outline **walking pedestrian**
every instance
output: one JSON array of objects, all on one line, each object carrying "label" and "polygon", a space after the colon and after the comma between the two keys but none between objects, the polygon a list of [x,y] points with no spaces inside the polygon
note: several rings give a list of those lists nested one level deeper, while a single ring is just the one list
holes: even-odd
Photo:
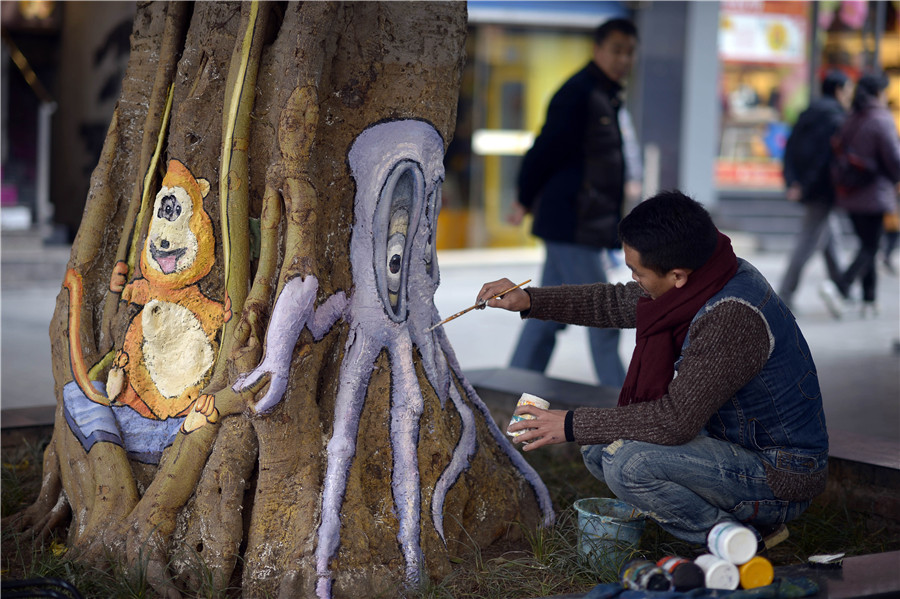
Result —
[{"label": "walking pedestrian", "polygon": [[830,142],[844,120],[852,97],[853,87],[848,77],[838,69],[827,73],[821,84],[821,96],[810,104],[800,115],[790,134],[785,147],[783,172],[787,200],[801,203],[804,210],[802,225],[778,292],[783,301],[793,308],[793,296],[797,289],[804,266],[817,250],[822,250],[829,278],[836,282],[842,273],[838,256],[840,229],[837,215],[833,213],[835,194],[829,167],[831,159]]},{"label": "walking pedestrian", "polygon": [[[523,160],[518,182],[518,202],[514,203],[509,221],[517,225],[529,211],[534,217],[532,233],[544,240],[546,255],[542,276],[542,285],[605,283],[607,277],[603,263],[604,249],[620,247],[616,229],[622,215],[625,180],[625,159],[619,118],[625,81],[631,69],[637,46],[637,29],[630,20],[610,19],[595,30],[593,59],[558,90],[551,100],[543,128]],[[566,325],[547,321],[527,321],[510,363],[514,367],[544,372],[553,352],[556,333]],[[625,371],[618,353],[619,331],[614,329],[591,329],[588,334],[592,358],[600,384],[618,387],[624,382]]]},{"label": "walking pedestrian", "polygon": [[854,259],[835,284],[825,280],[820,287],[820,293],[834,315],[839,318],[845,309],[845,302],[854,283],[859,280],[862,287],[862,317],[875,316],[878,312],[876,301],[877,273],[876,260],[883,231],[884,214],[897,210],[897,189],[900,182],[900,141],[894,120],[887,108],[887,77],[881,72],[863,75],[857,83],[851,107],[851,114],[841,127],[833,142],[834,155],[831,168],[836,191],[836,205],[847,212],[859,242],[859,248]]}]

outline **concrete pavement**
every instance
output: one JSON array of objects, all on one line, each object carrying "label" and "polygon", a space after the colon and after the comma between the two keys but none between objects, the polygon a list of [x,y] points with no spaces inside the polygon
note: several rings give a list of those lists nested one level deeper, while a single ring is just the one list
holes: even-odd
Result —
[{"label": "concrete pavement", "polygon": [[[900,454],[900,354],[894,347],[900,340],[900,285],[896,276],[881,271],[878,302],[882,312],[875,318],[862,320],[858,310],[851,310],[841,321],[830,317],[815,288],[824,275],[824,265],[818,255],[809,262],[795,300],[795,313],[811,347],[819,371],[829,429],[869,435],[896,442]],[[49,350],[49,326],[69,254],[68,246],[44,247],[34,233],[2,233],[0,255],[0,403],[6,424],[13,409],[55,405]],[[506,276],[517,283],[529,278],[540,284],[541,249],[517,249],[513,250],[461,250],[440,252],[441,285],[434,301],[444,317],[472,304],[482,283]],[[515,314],[491,309],[471,312],[444,326],[464,370],[506,367],[517,340],[522,321]],[[584,330],[571,326],[558,335],[558,343],[547,372],[551,377],[596,384]],[[753,237],[734,235],[736,252],[754,264],[776,287],[788,259],[784,254],[756,252]],[[623,331],[619,352],[626,365],[634,345],[634,331]],[[612,278],[624,280],[630,276],[626,268],[614,270]]]}]

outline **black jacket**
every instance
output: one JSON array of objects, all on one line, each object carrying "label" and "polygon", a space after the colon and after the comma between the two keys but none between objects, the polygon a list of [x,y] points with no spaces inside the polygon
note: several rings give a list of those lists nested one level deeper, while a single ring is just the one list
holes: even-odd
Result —
[{"label": "black jacket", "polygon": [[520,203],[534,214],[533,234],[546,240],[602,247],[618,247],[617,231],[624,195],[624,163],[621,134],[618,121],[621,86],[607,77],[595,63],[591,63],[570,78],[554,95],[549,106],[545,123],[533,146],[524,156],[518,182]]},{"label": "black jacket", "polygon": [[785,149],[783,165],[783,175],[786,185],[790,186],[796,182],[801,185],[803,203],[814,202],[832,204],[836,198],[829,169],[832,154],[831,147],[831,139],[838,130],[846,117],[845,110],[833,96],[824,96],[813,101],[808,108],[801,113],[788,138]]}]

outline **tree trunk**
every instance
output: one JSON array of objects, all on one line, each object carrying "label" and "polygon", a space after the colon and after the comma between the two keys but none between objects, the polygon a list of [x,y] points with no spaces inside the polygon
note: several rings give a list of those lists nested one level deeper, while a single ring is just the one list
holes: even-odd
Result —
[{"label": "tree trunk", "polygon": [[465,4],[440,2],[158,3],[139,4],[126,78],[91,188],[50,331],[58,404],[53,438],[46,452],[42,495],[15,522],[45,534],[70,520],[69,543],[88,563],[102,563],[109,555],[131,564],[150,557],[147,572],[157,590],[171,596],[197,584],[198,561],[211,571],[218,589],[239,584],[244,596],[366,596],[450,573],[450,560],[473,542],[483,547],[510,533],[514,520],[533,525],[553,520],[549,497],[540,479],[503,435],[468,384],[441,329],[428,330],[439,318],[432,299],[439,279],[434,247],[444,150],[452,137],[466,30]]}]

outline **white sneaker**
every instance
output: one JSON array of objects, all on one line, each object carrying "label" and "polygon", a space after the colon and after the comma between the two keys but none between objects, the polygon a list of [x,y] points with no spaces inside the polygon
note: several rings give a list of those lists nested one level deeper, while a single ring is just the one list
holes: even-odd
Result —
[{"label": "white sneaker", "polygon": [[870,318],[874,318],[878,316],[880,312],[877,304],[873,301],[874,302],[863,302],[861,309],[861,317],[864,319]]},{"label": "white sneaker", "polygon": [[832,316],[837,319],[842,318],[845,310],[845,303],[843,298],[838,290],[836,285],[830,280],[820,282],[818,290],[819,294]]}]

